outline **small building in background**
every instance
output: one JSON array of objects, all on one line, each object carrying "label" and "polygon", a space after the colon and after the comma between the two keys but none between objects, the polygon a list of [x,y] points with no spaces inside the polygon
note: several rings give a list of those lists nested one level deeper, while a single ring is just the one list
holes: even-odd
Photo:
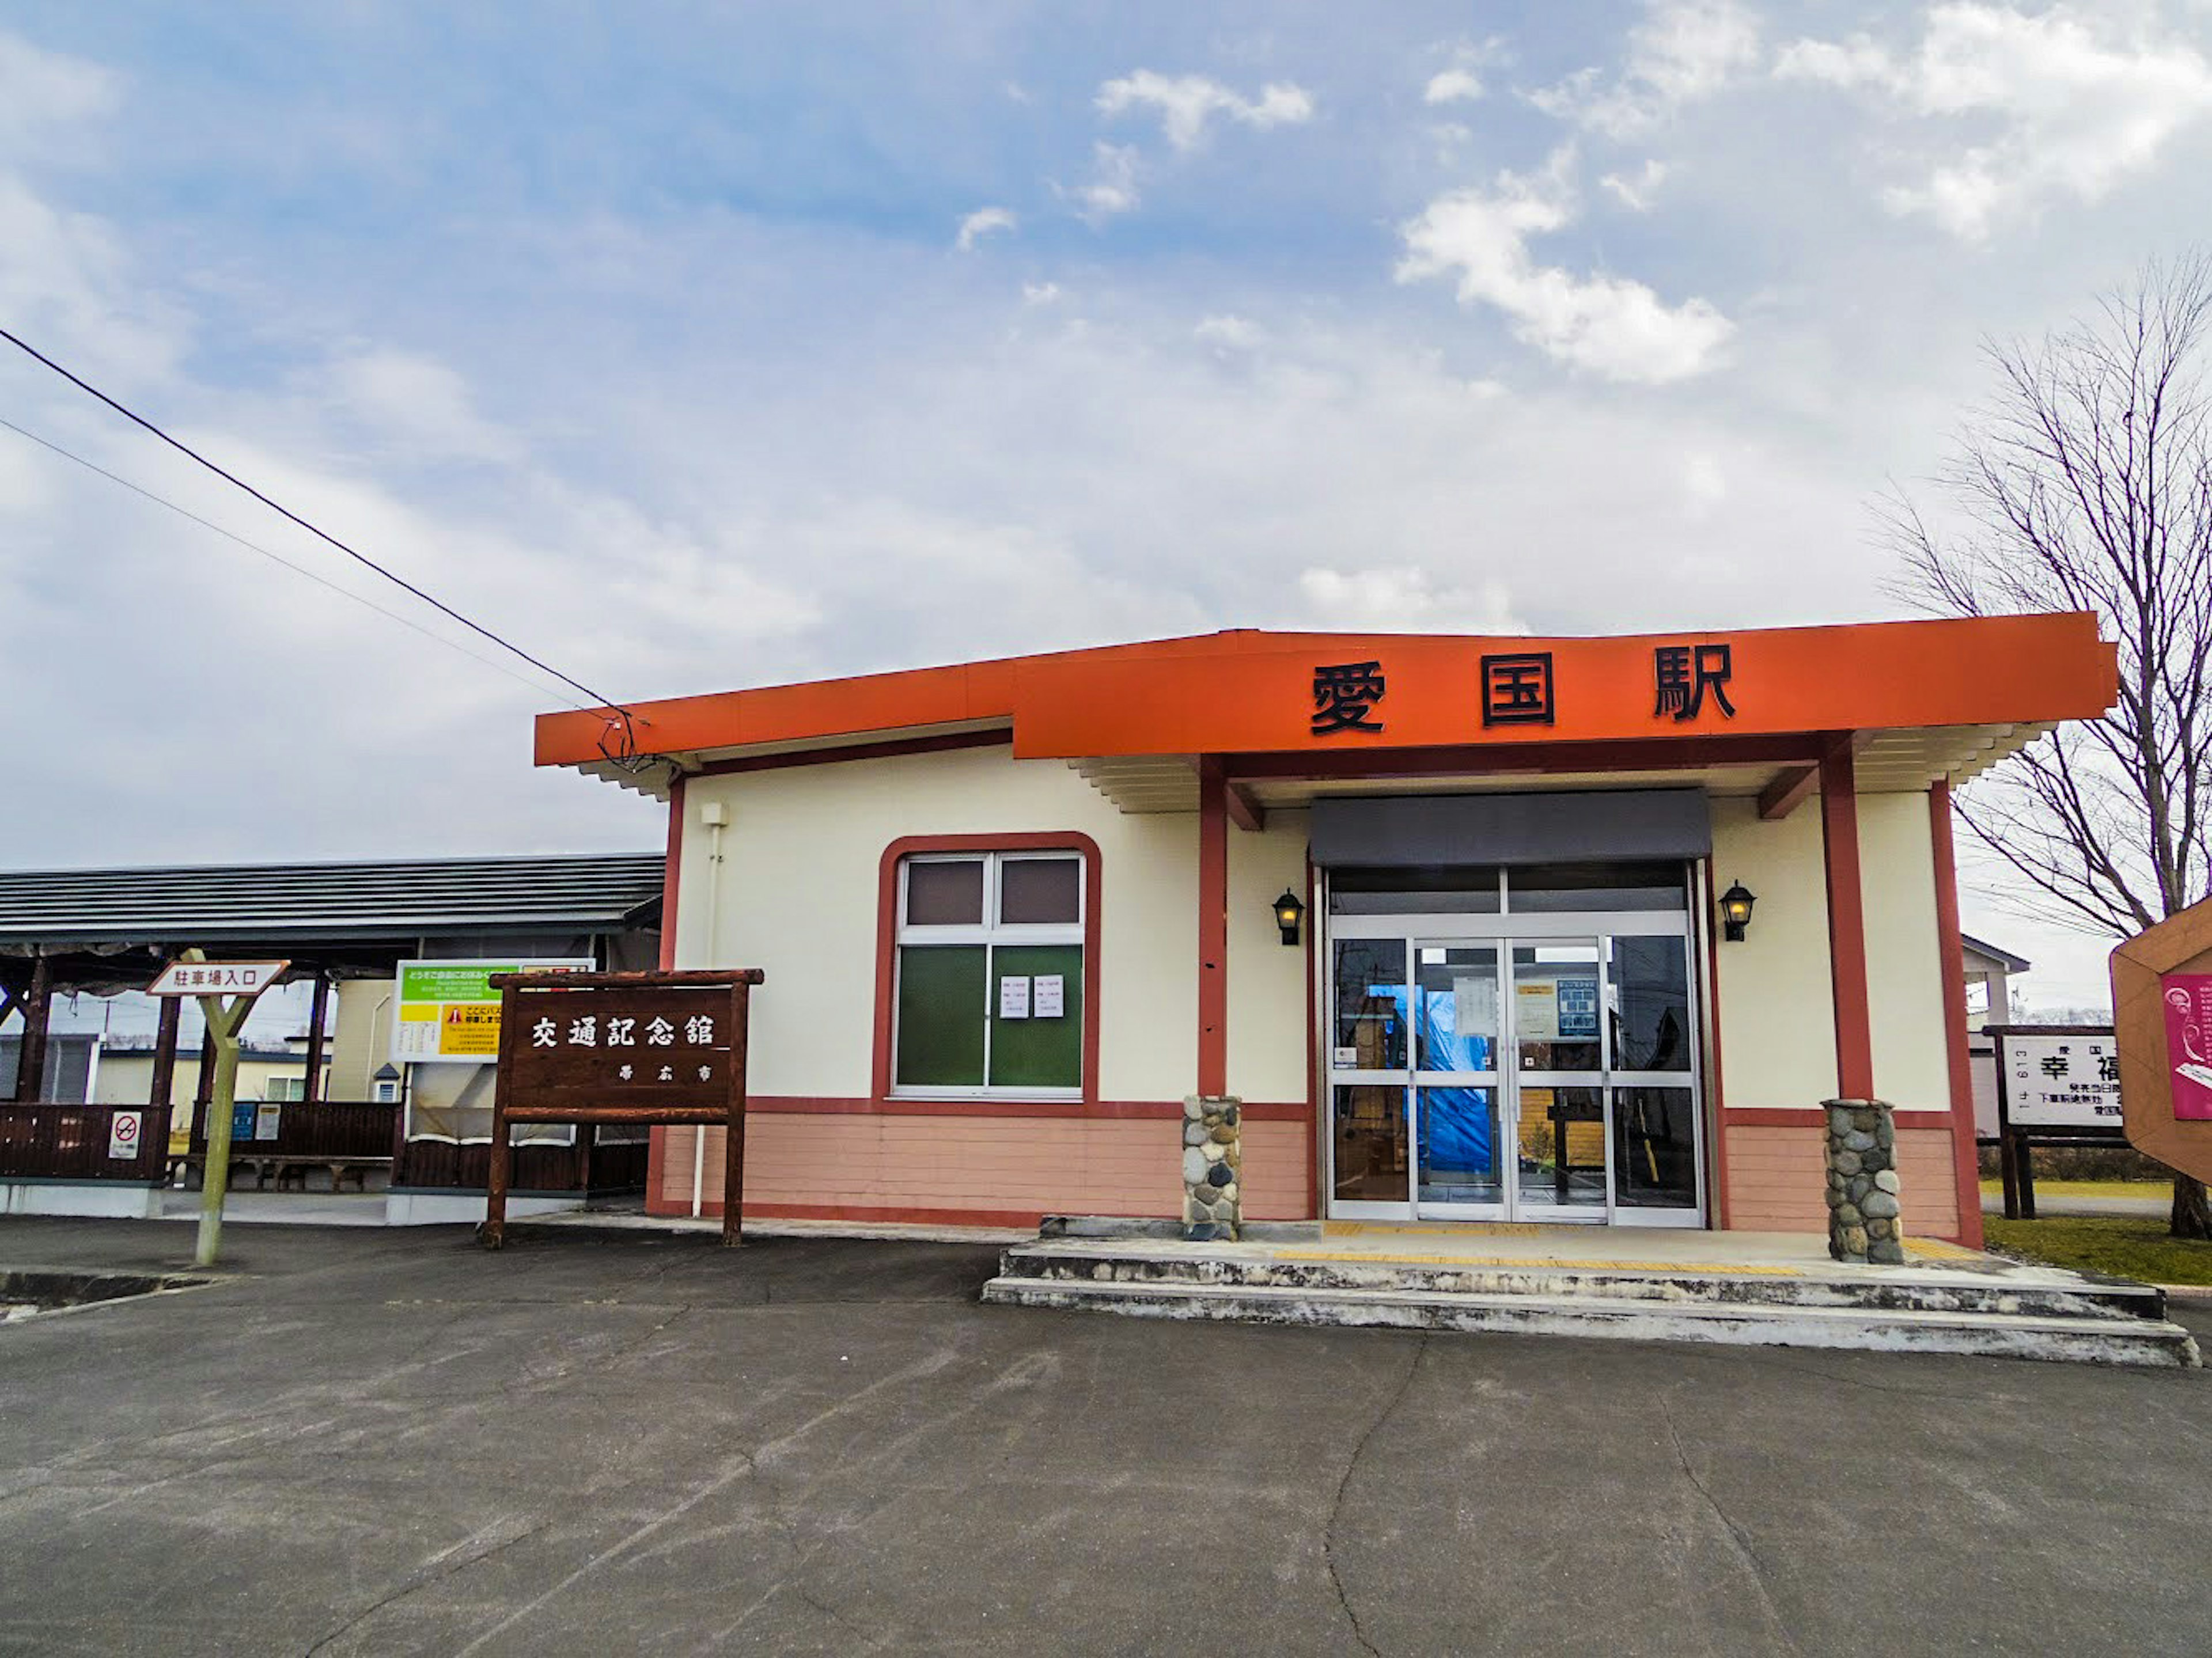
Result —
[{"label": "small building in background", "polygon": [[1966,997],[1977,1140],[1994,1142],[1998,1136],[1998,1108],[1995,1042],[1983,1034],[1984,1024],[2003,1023],[2011,1017],[2010,979],[2031,969],[2031,962],[1971,935],[1961,934],[1963,974]]}]

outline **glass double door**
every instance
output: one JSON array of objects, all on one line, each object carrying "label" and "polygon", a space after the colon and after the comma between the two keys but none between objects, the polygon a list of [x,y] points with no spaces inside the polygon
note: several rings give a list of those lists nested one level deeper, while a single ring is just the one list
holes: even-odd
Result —
[{"label": "glass double door", "polygon": [[1626,931],[1520,937],[1471,932],[1468,925],[1510,926],[1493,917],[1333,917],[1328,993],[1332,1215],[1354,1217],[1698,1224],[1703,1213],[1687,930],[1677,919],[1619,917]]}]

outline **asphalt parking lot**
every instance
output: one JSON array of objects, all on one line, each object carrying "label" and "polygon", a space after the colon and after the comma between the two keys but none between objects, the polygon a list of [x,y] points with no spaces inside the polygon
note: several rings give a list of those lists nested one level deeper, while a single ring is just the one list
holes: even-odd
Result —
[{"label": "asphalt parking lot", "polygon": [[[738,1252],[659,1234],[539,1236],[488,1255],[459,1229],[234,1228],[216,1285],[0,1325],[0,1652],[131,1654],[1000,1653],[2202,1654],[2212,1649],[2212,1381],[2206,1373],[2127,1372],[1984,1359],[1159,1323],[978,1305],[995,1251],[976,1245],[768,1238]],[[161,1223],[0,1221],[0,1265],[179,1268],[191,1233]]]}]

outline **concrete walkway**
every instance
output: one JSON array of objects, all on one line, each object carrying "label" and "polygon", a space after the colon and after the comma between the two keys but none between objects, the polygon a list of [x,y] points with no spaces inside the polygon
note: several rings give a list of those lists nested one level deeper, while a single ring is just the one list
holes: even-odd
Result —
[{"label": "concrete walkway", "polygon": [[[2212,1612],[2201,1540],[2212,1531],[2212,1382],[2204,1372],[2122,1371],[1953,1358],[1150,1322],[978,1306],[994,1247],[766,1237],[735,1252],[687,1237],[537,1230],[495,1255],[455,1229],[362,1231],[240,1227],[215,1286],[9,1323],[0,1339],[0,1652],[209,1655],[902,1654],[1638,1654],[1640,1658],[1857,1658],[1867,1652],[2202,1655]],[[0,1262],[175,1268],[189,1258],[189,1233],[160,1223],[0,1222]]]},{"label": "concrete walkway", "polygon": [[[2170,1193],[2152,1198],[2077,1195],[2038,1190],[2037,1210],[2039,1218],[2087,1217],[2107,1216],[2166,1219],[2172,1211]],[[1984,1193],[1981,1203],[1984,1215],[2003,1215],[2002,1197]]]}]

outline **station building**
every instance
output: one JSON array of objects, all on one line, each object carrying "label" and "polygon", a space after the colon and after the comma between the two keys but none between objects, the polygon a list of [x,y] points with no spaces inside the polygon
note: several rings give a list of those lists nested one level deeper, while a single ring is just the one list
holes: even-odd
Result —
[{"label": "station building", "polygon": [[[1185,1096],[1239,1098],[1247,1219],[1541,1221],[1824,1230],[1823,1101],[1880,1099],[1893,1104],[1907,1231],[1978,1243],[1973,1118],[1952,835],[1952,790],[2062,721],[2100,715],[2117,697],[2117,657],[2087,613],[1595,638],[1236,632],[702,695],[539,719],[536,757],[652,793],[669,806],[664,966],[765,969],[754,1005],[744,1210],[756,1216],[1028,1226],[1047,1215],[1178,1215]],[[647,1203],[658,1213],[720,1213],[719,1130],[654,1130]]]}]

